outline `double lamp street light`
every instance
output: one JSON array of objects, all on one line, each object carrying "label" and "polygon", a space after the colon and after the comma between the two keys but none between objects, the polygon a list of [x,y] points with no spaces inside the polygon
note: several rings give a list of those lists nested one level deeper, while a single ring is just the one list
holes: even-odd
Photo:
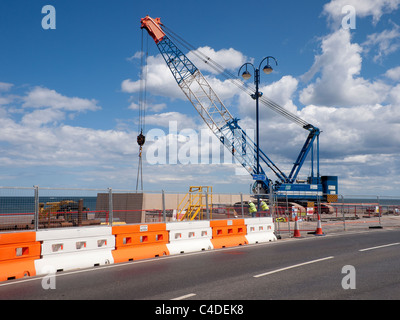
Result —
[{"label": "double lamp street light", "polygon": [[[248,70],[248,66],[252,67],[254,72],[254,81],[256,88],[255,93],[250,96],[256,101],[256,160],[256,174],[259,175],[260,173],[260,166],[259,162],[260,158],[259,154],[259,99],[262,95],[262,92],[259,91],[260,75],[260,70],[262,65],[265,60],[267,60],[267,63],[263,69],[263,71],[266,75],[272,73],[273,69],[268,61],[271,59],[278,65],[277,61],[273,56],[268,56],[263,59],[260,63],[258,69],[251,63],[246,63],[241,66],[239,70],[238,75],[239,76],[241,71],[245,66],[246,70],[242,73],[242,78],[245,80],[249,80],[252,76]],[[259,200],[258,203],[259,206]]]}]

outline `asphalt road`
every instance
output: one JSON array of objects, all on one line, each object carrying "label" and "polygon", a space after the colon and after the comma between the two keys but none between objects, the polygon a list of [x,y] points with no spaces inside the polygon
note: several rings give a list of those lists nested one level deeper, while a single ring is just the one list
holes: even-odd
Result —
[{"label": "asphalt road", "polygon": [[[0,299],[37,299],[41,300],[74,299],[163,300],[211,300],[216,301],[229,300],[233,301],[277,299],[332,299],[336,300],[367,299],[400,299],[400,230],[392,230],[382,229],[353,234],[345,234],[282,240],[274,243],[252,245],[177,256],[171,256],[75,271],[58,273],[51,283],[48,278],[38,277],[9,281],[0,283]],[[43,289],[42,283],[55,284],[55,289]],[[346,266],[353,266],[353,273],[342,269]],[[341,283],[354,286],[346,291]],[[164,313],[168,310],[157,310]]]}]

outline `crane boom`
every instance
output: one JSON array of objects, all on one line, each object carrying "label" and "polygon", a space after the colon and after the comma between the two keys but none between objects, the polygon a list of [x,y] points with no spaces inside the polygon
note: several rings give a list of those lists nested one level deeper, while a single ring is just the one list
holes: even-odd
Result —
[{"label": "crane boom", "polygon": [[[263,184],[263,189],[268,193],[270,180],[261,165],[259,174],[257,174],[256,161],[257,146],[240,126],[237,118],[233,117],[197,67],[188,58],[171,40],[163,30],[160,18],[153,19],[147,16],[141,19],[141,28],[146,29],[155,42],[178,85],[210,129],[243,167],[252,175],[254,179]],[[263,99],[264,103],[275,111],[293,119],[297,123],[310,132],[308,137],[295,163],[289,176],[285,175],[262,150],[259,150],[260,161],[273,171],[277,177],[276,191],[283,190],[287,191],[292,189],[298,174],[315,140],[319,136],[320,130],[304,121],[268,99]],[[314,196],[322,196],[322,187],[318,171],[317,179],[312,179],[313,186],[307,189],[311,189]]]},{"label": "crane boom", "polygon": [[[159,23],[159,19],[155,20],[147,16],[141,20],[142,28],[146,29],[155,41],[159,50],[172,73],[178,85],[195,108],[204,121],[210,129],[217,137],[232,153],[237,160],[250,174],[254,174],[256,164],[254,163],[256,148],[255,144],[238,124],[238,120],[233,117],[209,84],[201,72],[169,38],[161,29]],[[281,180],[287,180],[286,175],[262,152],[262,160]],[[262,174],[266,175],[263,169]]]}]

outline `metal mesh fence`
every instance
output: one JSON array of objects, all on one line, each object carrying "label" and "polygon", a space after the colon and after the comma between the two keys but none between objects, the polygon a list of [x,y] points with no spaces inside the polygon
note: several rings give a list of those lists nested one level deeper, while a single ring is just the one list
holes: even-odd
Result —
[{"label": "metal mesh fence", "polygon": [[385,197],[366,195],[354,195],[342,196],[340,195],[337,202],[331,203],[318,202],[310,207],[306,206],[302,207],[292,203],[287,204],[282,206],[282,202],[277,205],[276,216],[276,225],[277,233],[284,236],[292,234],[295,226],[295,217],[298,216],[298,224],[299,230],[303,235],[314,234],[316,229],[318,218],[320,218],[322,227],[324,233],[332,233],[346,231],[357,231],[366,230],[374,228],[396,228],[400,227],[400,197]]},{"label": "metal mesh fence", "polygon": [[73,189],[33,187],[29,188],[13,187],[0,187],[0,232],[19,230],[36,230],[48,228],[82,227],[96,225],[108,225],[163,222],[186,220],[205,220],[226,219],[273,216],[277,235],[289,236],[293,233],[295,217],[297,217],[301,231],[306,234],[315,230],[317,219],[320,218],[324,232],[332,232],[367,229],[373,227],[400,227],[400,197],[366,196],[361,195],[339,196],[336,203],[328,203],[319,201],[297,204],[284,199],[277,200],[266,195],[259,195],[269,207],[267,211],[260,208],[256,214],[249,213],[249,201],[251,200],[257,204],[257,198],[250,194],[228,194],[214,193],[208,189],[198,189],[192,193],[166,192],[162,191],[139,193],[130,190],[100,189]]},{"label": "metal mesh fence", "polygon": [[36,187],[30,188],[22,188],[0,187],[0,231],[15,230],[22,230],[64,227],[78,226],[97,225],[107,223],[109,214],[108,210],[97,210],[96,206],[97,200],[97,194],[104,190],[90,189],[65,189],[43,188]]},{"label": "metal mesh fence", "polygon": [[32,229],[34,228],[35,209],[35,188],[16,188],[9,187],[0,189],[0,231],[9,230]]},{"label": "metal mesh fence", "polygon": [[98,193],[103,192],[105,190],[97,189],[65,189],[39,188],[38,191],[38,229],[47,228],[98,225],[103,224],[108,222],[109,213],[108,210],[97,210],[97,203]]}]

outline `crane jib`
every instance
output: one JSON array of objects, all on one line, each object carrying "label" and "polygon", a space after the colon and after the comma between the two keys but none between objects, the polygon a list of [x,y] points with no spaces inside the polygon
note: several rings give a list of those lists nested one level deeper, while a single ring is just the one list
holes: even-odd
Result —
[{"label": "crane jib", "polygon": [[164,36],[162,40],[157,43],[157,46],[163,57],[167,65],[171,71],[179,86],[183,80],[185,80],[192,76],[198,69],[181,51],[167,36]]},{"label": "crane jib", "polygon": [[[224,145],[231,151],[233,155],[252,176],[257,170],[256,163],[256,158],[257,146],[246,134],[238,124],[236,119],[234,119],[198,69],[191,61],[174,43],[161,29],[161,22],[159,18],[153,19],[148,16],[141,20],[142,28],[145,28],[153,39],[154,39],[159,50],[176,81],[179,86],[196,109],[208,126]],[[260,152],[260,160],[271,170],[275,173],[281,183],[287,183],[289,179],[273,162],[261,149]],[[261,180],[268,180],[267,176],[263,168],[260,168],[261,172],[266,178]]]}]

